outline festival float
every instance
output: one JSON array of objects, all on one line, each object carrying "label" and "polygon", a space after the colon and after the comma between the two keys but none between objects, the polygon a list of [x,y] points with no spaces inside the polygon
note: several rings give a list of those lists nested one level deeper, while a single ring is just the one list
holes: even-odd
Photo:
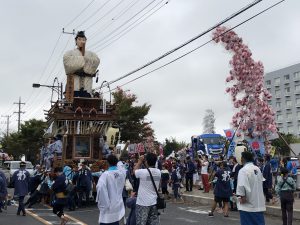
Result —
[{"label": "festival float", "polygon": [[110,101],[106,101],[100,93],[94,92],[92,88],[93,80],[97,75],[100,60],[96,54],[85,49],[86,39],[85,35],[83,31],[79,31],[75,38],[77,48],[66,52],[63,57],[63,62],[67,79],[65,88],[64,97],[53,104],[50,109],[46,112],[46,119],[49,127],[47,136],[60,136],[61,140],[62,149],[60,157],[55,157],[52,167],[60,166],[67,164],[77,163],[84,160],[89,162],[90,164],[94,163],[95,170],[99,170],[99,166],[104,163],[100,161],[105,158],[105,148],[113,148],[117,142],[118,134],[118,130],[116,122],[115,105]]},{"label": "festival float", "polygon": [[[252,54],[248,46],[244,44],[242,39],[231,29],[224,27],[218,27],[213,33],[213,40],[217,43],[222,43],[227,51],[234,54],[229,63],[231,68],[225,82],[232,85],[226,88],[227,93],[231,94],[233,104],[237,111],[234,115],[231,123],[232,129],[237,132],[227,131],[232,141],[236,133],[237,138],[241,136],[248,142],[251,149],[257,156],[261,156],[270,151],[271,146],[269,141],[272,136],[277,133],[277,129],[274,116],[275,114],[268,102],[272,97],[268,90],[264,87],[264,67],[262,61],[256,61],[252,58]],[[234,154],[234,144],[233,148],[229,148],[228,156]],[[236,153],[240,154],[240,148],[238,148]]]}]

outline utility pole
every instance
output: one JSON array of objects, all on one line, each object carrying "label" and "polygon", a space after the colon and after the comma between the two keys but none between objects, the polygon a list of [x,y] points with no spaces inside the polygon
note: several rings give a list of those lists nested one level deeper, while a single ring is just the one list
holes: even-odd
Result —
[{"label": "utility pole", "polygon": [[21,113],[26,113],[21,111],[21,107],[22,103],[24,105],[26,104],[21,102],[21,97],[19,97],[19,102],[18,103],[14,103],[14,104],[18,104],[19,105],[18,109],[19,108],[18,112],[13,112],[18,114],[18,121],[17,119],[18,123],[18,133],[20,131],[21,117]]},{"label": "utility pole", "polygon": [[6,132],[7,138],[9,134],[9,127],[10,119],[11,115],[7,115],[5,116],[0,116],[2,117],[6,117],[7,119],[7,123],[6,121],[7,125],[7,129]]}]

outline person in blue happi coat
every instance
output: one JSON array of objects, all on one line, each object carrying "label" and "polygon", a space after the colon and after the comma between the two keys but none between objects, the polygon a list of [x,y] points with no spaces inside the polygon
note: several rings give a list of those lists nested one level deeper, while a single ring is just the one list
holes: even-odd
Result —
[{"label": "person in blue happi coat", "polygon": [[79,169],[78,173],[75,174],[73,178],[76,182],[77,183],[78,197],[78,206],[81,207],[82,207],[83,196],[85,195],[86,201],[86,205],[89,205],[89,195],[91,190],[92,184],[92,174],[88,167],[87,166],[87,162],[85,161],[81,164],[82,167],[83,168]]},{"label": "person in blue happi coat", "polygon": [[20,162],[20,169],[18,170],[13,174],[12,181],[14,188],[14,195],[17,196],[18,196],[19,206],[18,205],[17,215],[21,215],[20,214],[22,210],[23,216],[26,216],[25,208],[24,203],[24,199],[26,195],[27,195],[29,191],[28,190],[30,178],[30,176],[29,172],[25,169],[26,167],[26,162],[22,162],[24,161]]},{"label": "person in blue happi coat", "polygon": [[0,172],[0,212],[2,212],[2,208],[6,209],[6,205],[5,204],[8,192],[7,191],[7,184],[5,175],[1,170]]},{"label": "person in blue happi coat", "polygon": [[55,197],[53,203],[52,202],[53,208],[53,213],[57,215],[61,220],[61,225],[65,225],[68,221],[68,219],[64,214],[64,206],[65,206],[67,202],[66,189],[67,185],[66,184],[66,178],[64,174],[63,173],[63,169],[60,167],[56,167],[55,169],[54,167],[54,172],[55,176],[53,186],[52,184],[52,189],[55,195]]}]

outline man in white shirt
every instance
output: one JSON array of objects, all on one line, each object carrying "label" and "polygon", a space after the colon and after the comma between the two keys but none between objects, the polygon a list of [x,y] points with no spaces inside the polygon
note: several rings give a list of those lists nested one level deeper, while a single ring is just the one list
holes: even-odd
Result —
[{"label": "man in white shirt", "polygon": [[263,190],[263,177],[261,172],[259,168],[253,164],[253,156],[251,152],[242,152],[242,160],[243,168],[239,170],[238,179],[236,194],[239,199],[238,208],[240,212],[240,217],[241,225],[265,225],[264,216],[263,212],[266,210],[264,197]]},{"label": "man in white shirt", "polygon": [[99,179],[96,187],[97,189],[97,199],[98,207],[100,211],[99,220],[100,225],[119,225],[119,222],[125,214],[125,209],[123,201],[122,194],[125,183],[126,174],[126,170],[121,165],[119,166],[117,157],[114,155],[109,155],[107,159],[109,165],[109,169],[102,174]]},{"label": "man in white shirt", "polygon": [[140,168],[146,158],[145,164],[151,172],[157,189],[158,190],[161,177],[161,173],[159,169],[155,168],[155,166],[157,159],[157,155],[153,153],[148,153],[145,157],[140,155],[138,162],[134,168],[135,177],[140,179],[140,181],[137,198],[136,207],[136,213],[137,225],[147,225],[145,224],[157,225],[159,224],[157,206],[156,208],[157,199],[157,195],[154,187],[148,170],[146,169],[140,169]]}]

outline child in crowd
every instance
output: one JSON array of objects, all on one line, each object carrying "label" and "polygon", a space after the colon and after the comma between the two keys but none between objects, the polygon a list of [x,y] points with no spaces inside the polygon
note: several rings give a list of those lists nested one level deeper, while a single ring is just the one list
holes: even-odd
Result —
[{"label": "child in crowd", "polygon": [[169,171],[167,170],[165,165],[162,166],[161,175],[161,184],[162,194],[163,194],[165,198],[169,198],[168,185],[170,178]]},{"label": "child in crowd", "polygon": [[179,191],[180,189],[179,171],[179,167],[178,169],[176,165],[173,165],[171,177],[171,181],[172,187],[174,194],[174,203],[178,202],[178,200],[180,200],[182,204],[183,202],[183,200],[181,196]]}]

